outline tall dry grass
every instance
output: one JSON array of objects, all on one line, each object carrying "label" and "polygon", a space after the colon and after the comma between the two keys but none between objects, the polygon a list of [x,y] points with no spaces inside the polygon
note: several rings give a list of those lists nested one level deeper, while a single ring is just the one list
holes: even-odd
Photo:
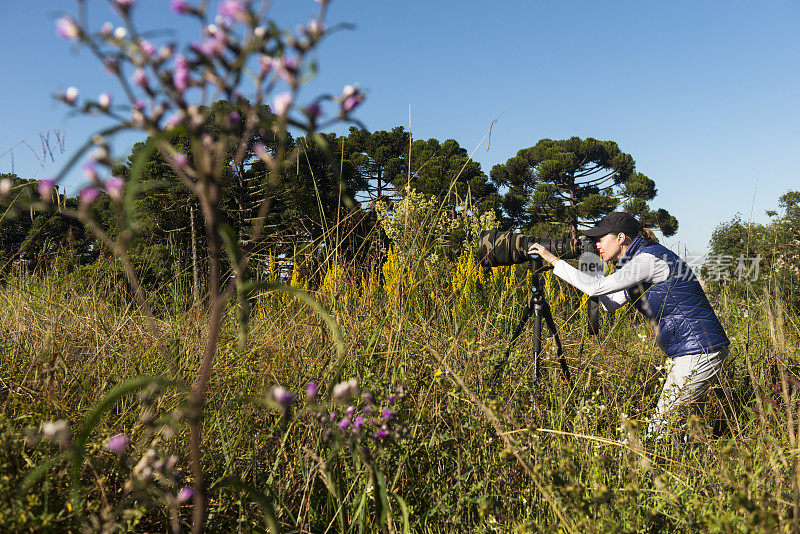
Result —
[{"label": "tall dry grass", "polygon": [[[401,412],[409,432],[378,459],[391,490],[405,499],[412,531],[433,532],[459,530],[672,531],[795,531],[797,527],[798,433],[796,362],[797,321],[771,292],[745,302],[723,290],[715,305],[733,344],[719,395],[711,395],[705,419],[688,422],[697,444],[689,446],[650,443],[642,433],[663,381],[663,359],[643,321],[627,311],[605,319],[601,337],[587,337],[576,297],[549,281],[575,386],[571,388],[561,379],[551,340],[547,342],[543,381],[533,383],[529,343],[521,337],[500,386],[490,390],[486,384],[524,300],[525,276],[506,271],[473,283],[469,297],[436,281],[465,275],[463,264],[441,261],[439,274],[411,265],[391,292],[371,277],[351,277],[351,266],[339,265],[317,296],[337,320],[347,351],[339,377],[354,377],[378,395],[404,383],[407,393]],[[0,294],[2,363],[0,389],[5,447],[2,518],[14,528],[77,528],[66,503],[64,466],[54,466],[47,483],[19,494],[16,486],[48,449],[44,442],[30,449],[23,445],[25,430],[44,420],[63,418],[77,423],[114,386],[139,375],[163,375],[189,383],[196,374],[207,326],[208,309],[184,292],[186,302],[161,316],[157,329],[147,329],[123,286],[99,262],[90,276],[54,271],[43,277],[18,273],[6,279]],[[285,530],[336,532],[342,507],[356,528],[374,528],[364,504],[372,498],[368,485],[358,494],[359,467],[341,454],[326,459],[324,436],[308,418],[297,418],[285,430],[279,415],[253,402],[275,383],[299,392],[308,381],[317,380],[329,391],[336,351],[321,318],[305,305],[267,292],[253,297],[249,343],[244,352],[237,347],[236,302],[229,305],[211,382],[203,443],[210,481],[233,473],[257,487],[269,487],[275,498],[277,515]],[[122,475],[103,474],[114,460],[101,449],[105,437],[129,431],[139,456],[159,438],[144,421],[140,400],[120,400],[92,435],[93,448],[84,475],[91,507],[102,517],[104,504],[124,495]],[[219,530],[256,530],[265,523],[260,509],[240,494],[218,494],[211,502],[210,525]],[[166,515],[139,501],[126,528],[148,530],[166,524]],[[156,412],[164,415],[181,403],[181,392],[167,389],[158,396]],[[185,461],[185,428],[173,439],[158,443]],[[325,487],[327,476],[339,479],[343,493],[338,504]],[[401,529],[401,510],[393,505],[392,528]]]}]

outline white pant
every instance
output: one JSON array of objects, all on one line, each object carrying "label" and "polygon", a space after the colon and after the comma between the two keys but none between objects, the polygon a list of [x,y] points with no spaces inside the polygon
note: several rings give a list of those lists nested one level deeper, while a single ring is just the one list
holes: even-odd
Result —
[{"label": "white pant", "polygon": [[728,351],[727,345],[718,351],[697,354],[687,355],[666,359],[667,375],[662,392],[657,404],[656,411],[648,427],[648,433],[653,437],[657,438],[663,435],[669,426],[669,421],[679,407],[688,405],[700,416],[705,408],[705,397],[710,387],[716,380]]}]

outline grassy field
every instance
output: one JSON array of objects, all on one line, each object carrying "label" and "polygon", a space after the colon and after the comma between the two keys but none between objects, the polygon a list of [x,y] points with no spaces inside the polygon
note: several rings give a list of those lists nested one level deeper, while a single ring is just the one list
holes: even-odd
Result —
[{"label": "grassy field", "polygon": [[[560,374],[552,338],[546,339],[542,381],[534,384],[529,328],[517,344],[500,384],[490,389],[487,381],[523,308],[526,277],[505,268],[484,276],[464,255],[459,264],[442,261],[438,274],[424,267],[402,271],[391,257],[368,278],[344,266],[331,268],[316,296],[337,322],[344,351],[341,355],[321,316],[307,305],[281,292],[253,295],[248,342],[242,346],[237,333],[235,300],[228,308],[208,394],[203,429],[204,466],[210,481],[241,480],[211,494],[209,529],[221,532],[267,532],[272,517],[285,532],[379,531],[377,518],[387,513],[386,531],[397,532],[691,532],[798,531],[798,407],[795,375],[798,323],[773,296],[721,290],[712,300],[733,344],[720,388],[711,396],[705,419],[688,421],[694,446],[651,443],[643,432],[663,382],[663,358],[647,325],[629,309],[604,318],[601,336],[588,337],[580,299],[548,276],[547,285],[574,381],[571,388]],[[123,283],[111,276],[108,260],[74,273],[57,269],[43,276],[11,274],[0,289],[0,473],[0,523],[5,531],[55,532],[88,530],[160,532],[188,523],[192,506],[173,500],[180,486],[191,485],[186,451],[185,386],[194,382],[207,328],[208,308],[177,283],[158,292],[156,322],[140,316]],[[299,402],[284,415],[269,403],[269,388],[278,384],[302,396],[308,381],[320,383],[320,397],[328,400],[336,382],[357,378],[361,393],[349,402],[359,412],[369,391],[375,408],[393,410],[386,440],[357,440],[322,417],[332,410],[343,416],[348,406]],[[57,458],[59,442],[35,437],[42,421],[68,420],[74,436],[94,407],[114,388],[138,376],[161,376],[173,382],[118,398],[88,434],[85,458],[79,471],[84,508],[76,511],[70,502],[70,463]],[[166,476],[141,486],[143,458],[148,452],[177,463]],[[105,450],[106,439],[121,432],[132,440],[122,457]],[[52,456],[57,459],[34,483],[20,487],[35,467]]]}]

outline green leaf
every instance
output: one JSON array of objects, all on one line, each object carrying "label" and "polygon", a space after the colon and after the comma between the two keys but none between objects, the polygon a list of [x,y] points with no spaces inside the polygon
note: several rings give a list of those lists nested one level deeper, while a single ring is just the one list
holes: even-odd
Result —
[{"label": "green leaf", "polygon": [[390,495],[397,501],[401,509],[403,520],[403,533],[408,534],[410,531],[409,513],[407,504],[403,498],[398,495],[391,493]]},{"label": "green leaf", "polygon": [[[260,506],[265,515],[268,528],[272,534],[279,534],[280,530],[271,498],[251,485],[244,482],[240,479],[236,477],[226,477],[213,484],[209,491],[219,491],[226,489],[241,491],[245,492],[249,497]],[[270,493],[275,495],[270,488]]]},{"label": "green leaf", "polygon": [[382,472],[374,466],[370,466],[374,489],[375,495],[374,493],[375,515],[377,524],[382,525],[386,523],[389,506],[387,491],[384,478]]}]

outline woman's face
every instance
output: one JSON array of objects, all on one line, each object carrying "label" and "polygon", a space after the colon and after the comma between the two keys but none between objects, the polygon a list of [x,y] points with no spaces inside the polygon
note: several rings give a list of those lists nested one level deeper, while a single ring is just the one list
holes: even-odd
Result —
[{"label": "woman's face", "polygon": [[610,233],[601,237],[596,243],[596,247],[604,262],[605,261],[610,261],[617,260],[625,251],[629,242],[624,233]]}]

